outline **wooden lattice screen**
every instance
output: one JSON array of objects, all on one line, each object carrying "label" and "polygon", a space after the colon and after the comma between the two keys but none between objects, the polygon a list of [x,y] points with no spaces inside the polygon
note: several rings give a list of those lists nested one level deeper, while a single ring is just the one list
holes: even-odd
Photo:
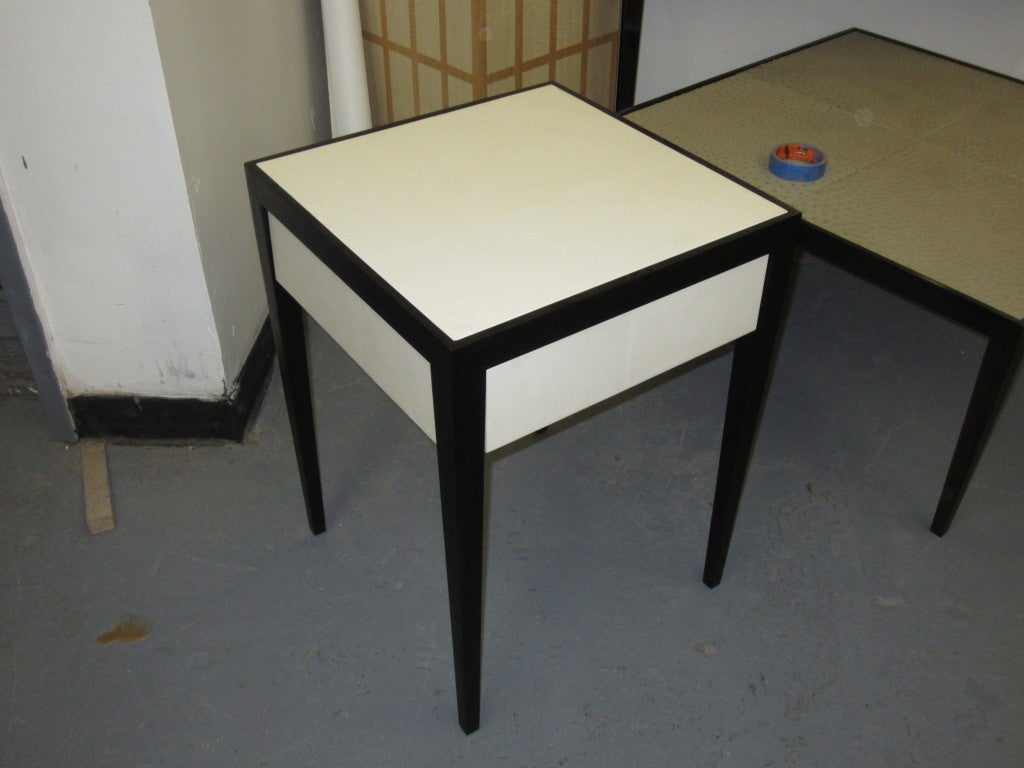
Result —
[{"label": "wooden lattice screen", "polygon": [[553,80],[607,107],[614,106],[619,34],[620,0],[360,0],[373,123],[379,125]]}]

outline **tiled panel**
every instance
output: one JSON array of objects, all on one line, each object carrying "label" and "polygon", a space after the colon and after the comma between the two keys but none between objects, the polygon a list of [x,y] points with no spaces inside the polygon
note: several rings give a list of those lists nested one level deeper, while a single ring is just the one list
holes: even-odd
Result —
[{"label": "tiled panel", "polygon": [[556,81],[574,91],[579,92],[581,89],[581,72],[582,58],[579,53],[559,58],[556,62]]},{"label": "tiled panel", "polygon": [[993,171],[1009,175],[1024,181],[1024,142],[1021,138],[1024,133],[1024,88],[1019,83],[999,78],[990,78],[982,94],[985,100],[984,105],[960,119],[945,126],[926,137],[929,143],[946,148],[974,162],[989,166]]},{"label": "tiled panel", "polygon": [[551,0],[523,0],[523,60],[528,61],[543,56],[547,56],[551,51]]},{"label": "tiled panel", "polygon": [[378,125],[524,87],[554,80],[606,106],[613,105],[618,39],[619,0],[360,0],[374,124]]},{"label": "tiled panel", "polygon": [[391,81],[391,101],[393,113],[392,119],[396,121],[414,117],[417,113],[415,101],[416,91],[414,87],[413,68],[413,63],[410,58],[391,51],[389,58]]},{"label": "tiled panel", "polygon": [[363,31],[379,37],[383,36],[383,30],[381,12],[382,6],[380,0],[360,0],[360,14]]},{"label": "tiled panel", "polygon": [[387,38],[398,45],[412,48],[411,23],[408,0],[384,0],[385,20],[387,28]]},{"label": "tiled panel", "polygon": [[[696,151],[702,157],[770,193],[781,197],[802,210],[819,190],[836,183],[851,174],[898,152],[912,144],[909,138],[870,121],[861,120],[811,96],[792,91],[744,73],[697,89],[675,99],[667,100],[630,115],[631,120],[682,147]],[[796,184],[776,178],[768,169],[769,152],[777,145],[789,142],[803,142],[822,148],[828,155],[828,167],[824,178],[810,185]]]},{"label": "tiled panel", "polygon": [[556,44],[558,49],[564,49],[580,43],[584,36],[584,26],[585,6],[590,4],[584,0],[557,0],[556,35]]},{"label": "tiled panel", "polygon": [[907,268],[953,288],[1014,317],[1024,318],[1024,279],[1020,201],[1024,199],[1024,181],[990,171],[987,167],[926,143],[905,152],[894,162],[876,164],[824,191],[816,202],[815,220],[848,239],[891,258]]},{"label": "tiled panel", "polygon": [[611,41],[591,48],[588,54],[587,77],[585,95],[589,98],[607,106],[611,103],[614,97],[615,69],[616,65],[615,46]]},{"label": "tiled panel", "polygon": [[515,78],[510,76],[500,80],[491,82],[487,86],[487,96],[494,96],[512,92],[515,88]]},{"label": "tiled panel", "polygon": [[467,103],[473,100],[473,92],[472,85],[467,81],[458,77],[453,76],[449,76],[448,81],[448,97],[450,106],[455,106]]},{"label": "tiled panel", "polygon": [[442,76],[439,69],[428,66],[421,65],[416,69],[419,83],[419,114],[427,114],[444,108],[442,84]]},{"label": "tiled panel", "polygon": [[425,55],[438,61],[442,60],[441,33],[441,14],[439,0],[414,0],[414,10],[416,50]]},{"label": "tiled panel", "polygon": [[522,74],[522,86],[525,87],[542,84],[551,80],[550,65],[544,62],[543,64],[524,70]]},{"label": "tiled panel", "polygon": [[486,0],[486,19],[485,26],[477,32],[487,43],[487,69],[489,75],[515,66],[517,41],[516,28],[517,3],[506,0]]},{"label": "tiled panel", "polygon": [[388,95],[387,83],[384,74],[386,70],[385,63],[385,52],[383,46],[364,39],[364,49],[366,56],[371,114],[373,124],[378,125],[389,122]]},{"label": "tiled panel", "polygon": [[618,36],[621,9],[619,2],[591,2],[589,14],[589,35],[591,39],[609,35]]},{"label": "tiled panel", "polygon": [[[861,33],[851,33],[681,94],[630,114],[630,120],[702,157],[802,211],[805,220],[878,253],[909,270],[1016,318],[1024,318],[1024,221],[1019,212],[1024,195],[1024,84]],[[785,181],[770,174],[766,160],[772,147],[792,140],[812,144],[826,151],[829,166],[823,179],[809,184]]]},{"label": "tiled panel", "polygon": [[448,0],[445,4],[445,41],[447,48],[447,60],[450,65],[467,73],[472,73],[473,69],[472,41],[473,37],[471,6],[470,0]]},{"label": "tiled panel", "polygon": [[920,51],[892,44],[870,35],[855,32],[762,65],[753,72],[757,78],[818,99],[850,114],[859,114],[891,129],[919,138],[964,116],[981,102],[988,75]]}]

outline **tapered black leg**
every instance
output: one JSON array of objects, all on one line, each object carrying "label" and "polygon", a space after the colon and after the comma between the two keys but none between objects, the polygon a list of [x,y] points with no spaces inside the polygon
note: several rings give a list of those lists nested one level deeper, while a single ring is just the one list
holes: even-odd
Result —
[{"label": "tapered black leg", "polygon": [[282,381],[310,530],[315,534],[324,533],[326,526],[309,375],[304,315],[300,305],[285,291],[276,285],[277,322],[272,324],[275,328],[275,340]]},{"label": "tapered black leg", "polygon": [[619,47],[617,69],[615,111],[621,111],[634,105],[640,43],[644,4],[643,0],[623,0],[620,13]]},{"label": "tapered black leg", "polygon": [[433,365],[433,393],[443,525],[459,723],[465,733],[471,733],[479,728],[483,591],[484,503],[484,416],[485,388],[484,371],[464,368],[451,360]]},{"label": "tapered black leg", "polygon": [[304,314],[302,308],[276,281],[266,211],[254,201],[252,208],[272,329],[304,498],[309,526],[314,534],[324,533],[326,527],[309,376]]},{"label": "tapered black leg", "polygon": [[1009,324],[1005,331],[998,331],[990,336],[971,398],[931,527],[932,532],[941,537],[948,531],[962,499],[969,481],[1012,382],[1019,363],[1024,345],[1021,326]]},{"label": "tapered black leg", "polygon": [[735,342],[719,465],[703,579],[707,587],[716,587],[721,581],[738,510],[738,506],[762,410],[788,289],[793,260],[792,250],[787,250],[771,255],[756,331]]}]

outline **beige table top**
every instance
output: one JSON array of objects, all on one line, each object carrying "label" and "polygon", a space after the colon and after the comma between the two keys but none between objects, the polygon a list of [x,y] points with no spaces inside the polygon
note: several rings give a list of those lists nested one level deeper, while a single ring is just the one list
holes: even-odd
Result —
[{"label": "beige table top", "polygon": [[259,167],[451,339],[459,340],[785,214],[785,209],[555,86],[545,86],[450,112],[260,162]]},{"label": "beige table top", "polygon": [[[800,210],[807,221],[877,253],[910,270],[1018,319],[1024,318],[1024,85],[856,30],[632,112],[630,120],[709,161]],[[822,148],[829,158],[823,179],[809,183],[783,181],[770,173],[767,160],[773,146],[799,141]]]}]

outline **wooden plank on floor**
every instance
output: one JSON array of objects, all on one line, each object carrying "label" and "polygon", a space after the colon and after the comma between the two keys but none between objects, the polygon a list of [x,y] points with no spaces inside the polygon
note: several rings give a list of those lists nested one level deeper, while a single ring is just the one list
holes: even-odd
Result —
[{"label": "wooden plank on floor", "polygon": [[86,524],[90,533],[95,534],[110,531],[115,528],[115,522],[110,491],[109,476],[105,444],[97,440],[86,440],[81,442],[82,471],[85,496]]}]

